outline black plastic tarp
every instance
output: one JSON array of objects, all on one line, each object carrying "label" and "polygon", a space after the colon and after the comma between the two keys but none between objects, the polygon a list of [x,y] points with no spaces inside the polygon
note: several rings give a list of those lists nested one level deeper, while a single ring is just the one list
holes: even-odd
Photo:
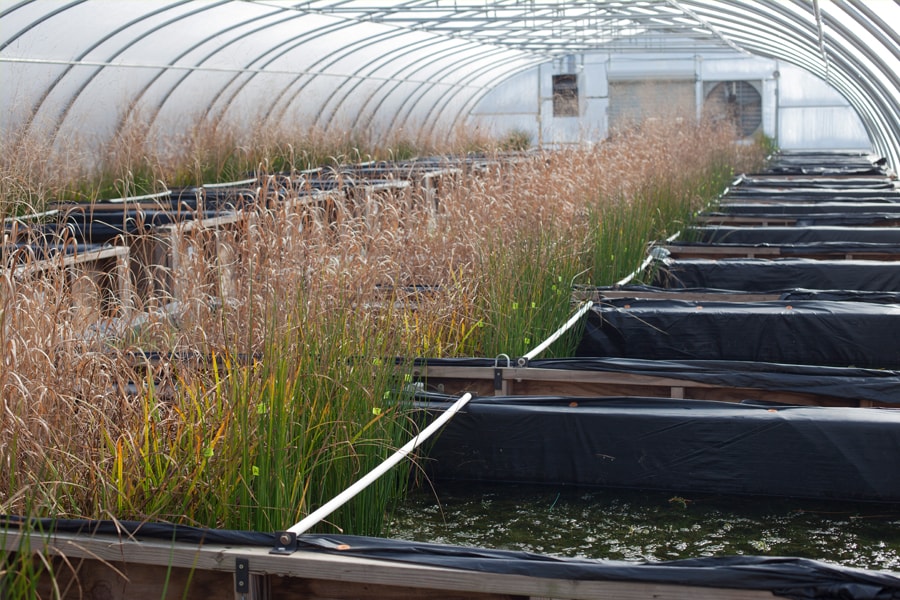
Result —
[{"label": "black plastic tarp", "polygon": [[827,242],[882,244],[900,244],[900,228],[894,227],[790,226],[750,227],[709,226],[705,227],[693,227],[685,231],[683,240],[706,243],[722,243],[747,245],[762,244],[805,244]]},{"label": "black plastic tarp", "polygon": [[[490,549],[337,534],[327,535],[305,534],[298,537],[299,550],[479,572],[586,581],[612,581],[770,591],[776,596],[798,600],[834,600],[852,598],[860,600],[900,600],[900,575],[842,566],[809,559],[789,557],[743,556],[708,557],[656,562],[637,562],[558,557],[519,551]],[[207,529],[187,526],[130,521],[42,520],[27,521],[28,530],[77,534],[125,537],[138,543],[144,540],[158,540],[194,544],[218,544],[236,546],[275,547],[276,533]],[[26,522],[18,517],[0,517],[0,526],[6,530],[20,528]]]},{"label": "black plastic tarp", "polygon": [[785,204],[798,203],[802,204],[813,203],[832,203],[836,202],[843,203],[895,203],[900,202],[900,194],[867,192],[863,194],[849,194],[841,192],[819,193],[795,192],[778,194],[764,193],[759,190],[744,190],[739,192],[730,191],[722,199],[727,202]]},{"label": "black plastic tarp", "polygon": [[895,464],[900,453],[900,411],[887,409],[792,406],[766,403],[737,403],[659,398],[516,397],[476,397],[448,424],[429,450],[425,467],[438,486],[443,479],[527,483],[546,483],[662,490],[684,493],[723,493],[900,503],[900,471]]},{"label": "black plastic tarp", "polygon": [[871,201],[884,198],[900,198],[900,194],[894,188],[845,188],[841,187],[829,188],[799,187],[788,187],[784,188],[766,187],[737,186],[728,189],[727,196],[734,198],[765,197],[782,201],[796,200],[801,198],[816,201],[825,201],[840,197],[850,200],[858,200]]},{"label": "black plastic tarp", "polygon": [[577,356],[615,357],[676,360],[687,359],[755,361],[780,363],[896,369],[900,367],[900,346],[897,341],[900,305],[817,300],[741,302],[634,299],[606,299],[589,311],[584,333],[576,352]]},{"label": "black plastic tarp", "polygon": [[758,222],[771,221],[786,221],[793,226],[851,226],[855,227],[864,226],[896,226],[900,219],[900,213],[878,213],[874,212],[842,214],[832,213],[822,213],[812,214],[792,213],[776,214],[772,213],[746,214],[736,215],[720,212],[708,212],[704,213],[706,223],[719,221],[724,224],[727,218],[733,220],[739,218],[746,222],[754,221]]},{"label": "black plastic tarp", "polygon": [[769,162],[762,174],[842,175],[877,174],[888,174],[886,158],[864,153],[859,153],[839,151],[804,151],[800,152],[780,152],[770,157]]},{"label": "black plastic tarp", "polygon": [[0,255],[6,260],[6,268],[26,263],[32,260],[46,260],[58,258],[62,256],[67,257],[71,256],[84,255],[91,252],[96,252],[111,246],[100,244],[84,244],[75,242],[62,244],[31,244],[23,243],[5,244],[0,247]]},{"label": "black plastic tarp", "polygon": [[768,248],[777,249],[778,254],[786,257],[791,256],[807,257],[832,256],[838,257],[855,256],[879,256],[890,255],[892,260],[894,254],[900,254],[900,243],[823,242],[803,243],[758,243],[754,244],[738,243],[725,243],[681,242],[666,242],[666,247],[676,254],[680,248],[704,252],[712,252],[719,253],[730,250],[735,253],[746,254],[748,250]]},{"label": "black plastic tarp", "polygon": [[727,258],[716,260],[670,260],[658,262],[653,284],[664,288],[710,288],[756,292],[762,292],[795,288],[830,290],[884,291],[900,292],[900,266],[891,261],[845,260],[818,260],[798,258],[768,259],[747,259]]},{"label": "black plastic tarp", "polygon": [[790,189],[795,188],[838,189],[885,189],[892,190],[896,189],[896,181],[885,175],[874,175],[864,176],[860,175],[850,176],[832,177],[824,175],[813,176],[766,174],[756,174],[752,175],[742,175],[735,183],[734,187],[739,189],[758,187],[768,188],[770,187]]},{"label": "black plastic tarp", "polygon": [[601,300],[620,297],[649,298],[664,296],[672,299],[693,300],[716,300],[737,301],[759,301],[761,294],[772,300],[815,300],[869,302],[883,304],[900,304],[900,292],[852,290],[791,288],[778,290],[767,290],[763,292],[712,288],[705,287],[673,288],[641,284],[626,284],[606,287],[585,287],[581,290],[591,290]]},{"label": "black plastic tarp", "polygon": [[732,202],[723,201],[714,211],[705,214],[765,216],[800,216],[822,214],[833,214],[848,215],[857,213],[894,215],[900,213],[900,203],[886,202],[867,202],[851,203],[833,202],[811,203],[791,203],[787,204]]},{"label": "black plastic tarp", "polygon": [[216,211],[195,211],[183,210],[179,211],[159,210],[123,210],[119,212],[70,213],[61,222],[50,228],[51,233],[61,235],[66,231],[76,239],[92,243],[105,243],[120,235],[136,235],[160,227],[193,220],[222,216],[228,213]]}]

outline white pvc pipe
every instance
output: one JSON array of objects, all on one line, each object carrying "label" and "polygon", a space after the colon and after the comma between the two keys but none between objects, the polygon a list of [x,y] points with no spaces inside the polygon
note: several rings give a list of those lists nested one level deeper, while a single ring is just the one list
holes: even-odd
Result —
[{"label": "white pvc pipe", "polygon": [[533,350],[524,356],[523,358],[530,361],[548,347],[577,322],[593,305],[593,301],[588,300],[577,311],[564,325]]},{"label": "white pvc pipe", "polygon": [[[650,254],[637,269],[624,278],[616,282],[614,286],[622,286],[627,284],[640,273],[646,270],[646,269],[653,261],[656,257],[652,253],[653,248],[651,248]],[[681,232],[679,231],[664,240],[670,243],[674,241],[679,237]]]},{"label": "white pvc pipe", "polygon": [[[438,430],[471,400],[472,394],[466,393],[455,401],[453,405],[445,411],[414,438],[383,462],[331,500],[285,531],[299,535],[304,533],[340,507],[406,457],[409,453],[420,445]],[[593,301],[587,300],[578,310],[564,325],[537,347],[523,358],[530,360],[539,354],[576,323],[593,305]]]},{"label": "white pvc pipe", "polygon": [[413,450],[426,440],[467,404],[472,397],[472,393],[466,393],[414,438],[382,463],[330,501],[291,527],[286,531],[299,535],[311,528],[324,518],[336,510],[373,482],[408,455]]}]

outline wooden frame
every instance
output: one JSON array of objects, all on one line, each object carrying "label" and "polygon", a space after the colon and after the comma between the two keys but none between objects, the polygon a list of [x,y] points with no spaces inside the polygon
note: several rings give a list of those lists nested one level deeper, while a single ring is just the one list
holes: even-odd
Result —
[{"label": "wooden frame", "polygon": [[139,541],[125,537],[59,533],[46,537],[32,534],[27,541],[17,531],[0,534],[4,555],[16,553],[22,545],[49,556],[54,569],[53,581],[45,569],[37,588],[41,597],[51,597],[58,588],[61,597],[112,600],[140,600],[161,598],[200,597],[210,599],[275,600],[297,598],[310,600],[343,599],[403,600],[444,598],[458,600],[647,600],[759,600],[773,597],[769,591],[730,589],[658,583],[576,580],[472,571],[301,550],[288,555],[271,554],[267,548],[169,542],[161,540]]}]

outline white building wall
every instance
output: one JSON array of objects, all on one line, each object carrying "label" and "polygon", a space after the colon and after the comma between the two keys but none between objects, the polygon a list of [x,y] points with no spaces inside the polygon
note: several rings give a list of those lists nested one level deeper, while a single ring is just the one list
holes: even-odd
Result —
[{"label": "white building wall", "polygon": [[787,64],[781,64],[778,90],[779,98],[779,111],[778,136],[780,148],[797,150],[821,148],[871,150],[871,144],[860,118],[847,101],[824,81],[797,67]]},{"label": "white building wall", "polygon": [[[568,144],[591,143],[604,139],[610,131],[610,82],[692,80],[696,82],[697,116],[701,114],[705,90],[719,81],[749,81],[760,92],[762,107],[762,132],[776,139],[782,149],[870,149],[871,145],[860,119],[848,102],[826,83],[797,67],[774,60],[734,53],[720,53],[701,56],[686,53],[661,55],[635,53],[615,55],[604,53],[593,53],[568,57],[534,67],[497,86],[478,103],[468,117],[469,126],[501,138],[514,130],[527,132],[535,146],[551,147]],[[579,98],[579,115],[575,117],[553,117],[552,75],[573,72],[578,74]]]}]

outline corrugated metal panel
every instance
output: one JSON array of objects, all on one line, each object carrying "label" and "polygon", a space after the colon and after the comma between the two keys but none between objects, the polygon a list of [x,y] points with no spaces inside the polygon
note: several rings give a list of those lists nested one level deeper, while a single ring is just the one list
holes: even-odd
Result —
[{"label": "corrugated metal panel", "polygon": [[619,80],[610,82],[609,111],[609,126],[611,130],[623,128],[650,118],[670,120],[679,118],[693,120],[696,113],[696,87],[693,80],[672,81],[668,80],[630,81]]}]

